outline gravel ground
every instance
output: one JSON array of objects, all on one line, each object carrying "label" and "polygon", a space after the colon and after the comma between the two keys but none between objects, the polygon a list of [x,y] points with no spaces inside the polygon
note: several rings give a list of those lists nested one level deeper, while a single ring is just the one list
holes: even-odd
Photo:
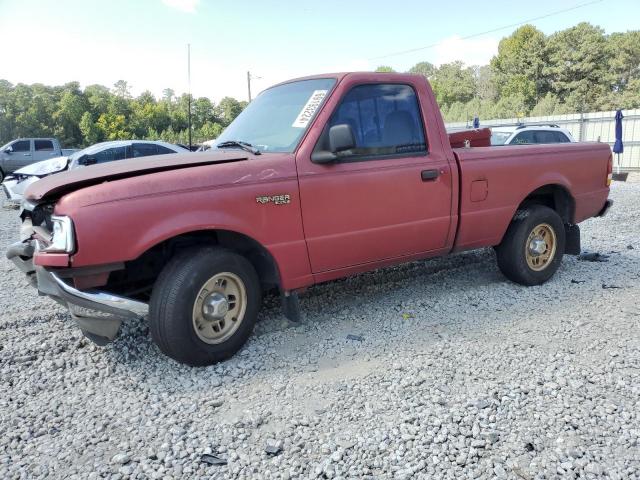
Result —
[{"label": "gravel ground", "polygon": [[[220,365],[198,369],[181,366],[161,355],[151,341],[145,322],[127,325],[117,341],[102,349],[85,340],[63,309],[47,298],[37,296],[3,255],[0,266],[0,478],[377,478],[640,478],[640,211],[640,183],[615,184],[611,194],[616,206],[607,217],[583,223],[583,250],[610,255],[607,262],[586,262],[567,256],[555,278],[543,286],[526,288],[507,282],[497,270],[492,250],[485,250],[382,270],[313,288],[300,297],[305,319],[298,325],[284,320],[274,300],[268,301],[254,335],[242,353]],[[1,249],[16,239],[18,223],[15,210],[0,209]]]}]

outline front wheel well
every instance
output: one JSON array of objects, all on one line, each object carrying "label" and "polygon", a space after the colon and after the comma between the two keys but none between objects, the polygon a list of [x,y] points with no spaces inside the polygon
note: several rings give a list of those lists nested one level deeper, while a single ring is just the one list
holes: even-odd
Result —
[{"label": "front wheel well", "polygon": [[575,200],[566,188],[560,185],[554,184],[541,186],[529,194],[518,206],[517,210],[521,210],[533,205],[544,205],[554,210],[561,218],[564,224],[570,225],[574,223],[575,219]]},{"label": "front wheel well", "polygon": [[150,296],[153,285],[164,267],[174,256],[186,249],[202,246],[220,246],[244,256],[252,265],[258,275],[263,291],[267,291],[280,286],[280,277],[278,268],[275,260],[266,248],[249,236],[236,232],[225,230],[201,230],[182,234],[163,241],[150,248],[134,260],[125,262],[125,268],[111,273],[107,286],[108,291],[147,301]]}]

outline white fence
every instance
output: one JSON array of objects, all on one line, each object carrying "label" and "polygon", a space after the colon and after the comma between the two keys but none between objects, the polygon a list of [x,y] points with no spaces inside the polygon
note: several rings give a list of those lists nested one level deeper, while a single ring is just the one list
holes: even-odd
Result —
[{"label": "white fence", "polygon": [[[480,118],[480,127],[487,127],[515,125],[520,123],[533,124],[555,124],[570,131],[576,140],[583,141],[599,141],[608,143],[613,146],[615,139],[615,111],[578,114],[556,115],[550,116],[485,120]],[[633,110],[623,110],[624,117],[622,122],[624,153],[614,156],[614,171],[628,172],[640,171],[640,109]],[[447,123],[447,128],[471,127],[471,122],[463,122]]]}]

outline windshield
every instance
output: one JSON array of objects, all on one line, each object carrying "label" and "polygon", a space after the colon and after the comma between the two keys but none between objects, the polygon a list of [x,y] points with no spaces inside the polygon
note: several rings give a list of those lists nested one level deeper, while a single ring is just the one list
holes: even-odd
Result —
[{"label": "windshield", "polygon": [[288,83],[268,89],[255,98],[245,109],[225,130],[216,140],[216,146],[228,141],[239,141],[246,142],[263,152],[293,152],[297,146],[299,141],[336,80],[332,78],[323,78]]},{"label": "windshield", "polygon": [[491,145],[504,145],[509,137],[511,136],[512,132],[499,132],[493,131],[491,137]]}]

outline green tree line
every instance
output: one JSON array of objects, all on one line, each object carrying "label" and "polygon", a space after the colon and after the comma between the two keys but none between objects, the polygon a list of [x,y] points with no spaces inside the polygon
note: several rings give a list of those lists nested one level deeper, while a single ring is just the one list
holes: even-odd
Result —
[{"label": "green tree line", "polygon": [[[61,86],[52,87],[39,84],[27,85],[23,84],[13,85],[5,80],[0,80],[0,144],[19,137],[57,137],[65,147],[81,147],[108,140],[127,139],[160,139],[173,143],[188,144],[188,109],[189,97],[186,93],[178,96],[170,89],[164,90],[162,98],[158,99],[150,92],[146,91],[136,97],[131,96],[129,83],[122,80],[117,82],[112,89],[99,85],[91,85],[81,90],[79,82],[71,82]],[[216,104],[206,97],[192,98],[192,138],[194,143],[216,138],[222,131],[245,107],[246,103],[226,96]]]},{"label": "green tree line", "polygon": [[[466,121],[477,115],[482,119],[549,115],[593,111],[640,108],[640,30],[606,35],[602,28],[586,23],[580,24],[547,36],[532,25],[522,26],[500,41],[497,55],[492,58],[488,66],[466,66],[461,61],[436,66],[428,62],[421,62],[413,66],[408,72],[422,74],[429,79],[446,121]],[[390,66],[379,66],[377,71],[394,71]]]}]

